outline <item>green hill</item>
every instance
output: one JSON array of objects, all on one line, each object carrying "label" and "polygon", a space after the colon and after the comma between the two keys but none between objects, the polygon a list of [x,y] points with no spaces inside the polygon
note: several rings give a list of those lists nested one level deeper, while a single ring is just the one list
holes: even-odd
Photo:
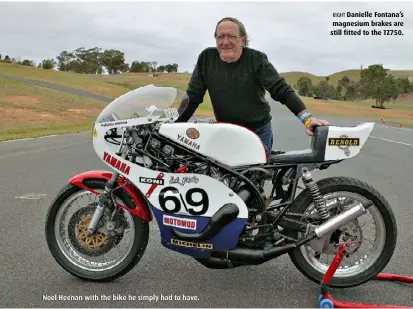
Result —
[{"label": "green hill", "polygon": [[[99,112],[110,100],[138,87],[149,84],[153,84],[161,86],[172,86],[185,91],[191,74],[178,73],[162,74],[156,76],[146,73],[127,73],[115,75],[87,75],[43,69],[21,65],[0,62],[0,111],[2,115],[2,125],[0,125],[0,140],[15,138],[32,137],[60,133],[76,132],[89,129],[91,124]],[[413,104],[412,93],[397,99],[395,105],[391,104],[389,110],[376,110],[371,108],[372,100],[353,102],[337,101],[333,100],[323,101],[305,97],[303,99],[308,107],[313,111],[323,115],[338,116],[349,116],[361,118],[378,119],[382,116],[388,117],[389,121],[413,126]],[[287,82],[293,86],[301,76],[308,76],[315,85],[327,76],[318,76],[305,72],[285,72],[280,74],[286,78]],[[344,75],[355,81],[359,79],[360,70],[347,70],[329,75],[329,83],[336,84]],[[196,115],[213,115],[208,94]],[[398,76],[406,76],[413,80],[413,70],[392,70],[388,73]]]},{"label": "green hill", "polygon": [[[288,83],[292,85],[296,84],[297,80],[302,76],[307,77],[312,81],[313,85],[316,84],[322,80],[326,80],[326,77],[329,78],[328,82],[334,85],[337,85],[339,80],[345,76],[349,77],[350,80],[358,81],[360,78],[360,69],[355,69],[353,70],[347,70],[339,72],[334,73],[327,76],[321,76],[317,76],[310,73],[304,72],[288,72],[280,73],[287,81]],[[397,78],[398,77],[408,77],[413,82],[413,70],[389,70],[388,73],[393,75]]]},{"label": "green hill", "polygon": [[[15,64],[4,63],[0,62],[0,74],[19,77],[52,83],[112,98],[116,97],[130,90],[143,85],[154,82],[160,85],[170,85],[181,89],[185,89],[190,78],[190,74],[181,73],[161,74],[157,77],[153,77],[146,73],[127,73],[115,75],[86,75],[67,72],[61,72],[53,70],[45,70],[37,68]],[[319,76],[306,72],[279,72],[286,79],[289,84],[294,85],[300,77],[305,76],[310,78],[314,84],[329,77],[329,83],[336,85],[341,78],[346,76],[355,81],[359,80],[360,74],[360,70],[348,70],[339,72],[326,76]],[[408,77],[413,81],[413,70],[389,70],[389,73],[397,77],[402,76]]]}]

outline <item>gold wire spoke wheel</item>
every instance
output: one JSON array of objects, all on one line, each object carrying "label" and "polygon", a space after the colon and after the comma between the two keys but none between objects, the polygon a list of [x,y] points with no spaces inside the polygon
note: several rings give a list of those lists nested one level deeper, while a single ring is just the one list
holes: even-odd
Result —
[{"label": "gold wire spoke wheel", "polygon": [[[139,263],[147,247],[149,236],[149,222],[143,220],[126,210],[119,209],[117,214],[111,221],[107,214],[100,220],[97,231],[104,234],[88,238],[86,233],[88,224],[93,216],[99,196],[105,190],[106,180],[90,179],[84,181],[85,186],[95,191],[94,193],[69,183],[62,188],[49,207],[46,218],[45,228],[47,245],[54,258],[63,269],[75,276],[84,280],[107,282],[123,276]],[[125,190],[117,190],[114,196],[116,201],[130,209],[134,209],[137,207],[130,195]],[[102,247],[92,248],[100,245]]]}]

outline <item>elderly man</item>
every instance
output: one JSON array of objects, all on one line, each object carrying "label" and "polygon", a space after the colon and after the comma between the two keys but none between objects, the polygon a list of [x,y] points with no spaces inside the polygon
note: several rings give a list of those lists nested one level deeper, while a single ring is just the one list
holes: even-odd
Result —
[{"label": "elderly man", "polygon": [[185,122],[190,119],[203,99],[207,89],[211,99],[216,121],[241,125],[254,131],[261,139],[269,152],[273,149],[273,137],[271,123],[271,109],[265,98],[265,89],[269,92],[272,98],[287,106],[290,111],[296,115],[303,124],[307,134],[311,136],[315,127],[329,125],[328,121],[315,119],[295,92],[278,73],[274,67],[268,60],[266,54],[248,47],[249,40],[244,25],[235,18],[227,17],[218,22],[215,31],[216,47],[207,48],[201,52],[187,89],[186,95],[179,108],[180,116],[175,122]]}]

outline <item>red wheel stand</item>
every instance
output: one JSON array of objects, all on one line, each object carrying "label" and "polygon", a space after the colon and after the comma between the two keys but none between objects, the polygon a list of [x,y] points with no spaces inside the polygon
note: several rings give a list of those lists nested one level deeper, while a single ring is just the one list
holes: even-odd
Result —
[{"label": "red wheel stand", "polygon": [[[346,242],[344,243],[338,243],[339,249],[334,258],[322,280],[321,285],[321,294],[318,299],[319,301],[320,308],[413,308],[413,306],[405,306],[385,305],[369,304],[350,302],[342,302],[335,299],[331,296],[328,290],[328,285],[333,276],[341,262],[345,254],[345,248],[353,242]],[[387,273],[379,273],[375,278],[375,280],[388,281],[397,281],[407,283],[413,283],[413,277],[410,277]]]}]

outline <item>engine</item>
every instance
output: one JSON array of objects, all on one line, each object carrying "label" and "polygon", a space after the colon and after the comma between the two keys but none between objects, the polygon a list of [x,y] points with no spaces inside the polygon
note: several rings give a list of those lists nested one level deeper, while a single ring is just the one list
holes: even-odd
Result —
[{"label": "engine", "polygon": [[[187,173],[202,174],[214,178],[223,183],[239,195],[244,201],[249,209],[249,217],[248,228],[260,223],[257,214],[261,212],[260,209],[257,194],[253,192],[253,187],[257,188],[261,195],[265,200],[265,194],[263,188],[263,181],[266,171],[258,168],[247,168],[242,171],[236,171],[249,180],[247,182],[237,174],[232,173],[219,165],[212,162],[202,155],[191,151],[184,146],[164,136],[159,134],[149,124],[148,127],[141,127],[138,132],[138,138],[135,138],[133,157],[133,161],[137,164],[153,170],[174,173]],[[241,238],[244,244],[248,245],[257,244],[256,239],[257,229],[255,230],[245,230]]]}]

